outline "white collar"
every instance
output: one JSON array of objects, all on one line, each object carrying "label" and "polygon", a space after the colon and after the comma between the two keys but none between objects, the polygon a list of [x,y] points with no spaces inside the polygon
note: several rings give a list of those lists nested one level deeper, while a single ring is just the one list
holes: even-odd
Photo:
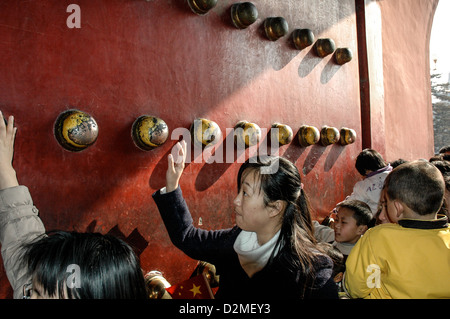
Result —
[{"label": "white collar", "polygon": [[341,253],[345,255],[349,255],[351,251],[355,244],[346,243],[336,242],[336,241],[332,243],[333,246],[338,249]]},{"label": "white collar", "polygon": [[[279,230],[269,241],[262,245],[259,245],[257,238],[257,234],[254,232],[241,231],[241,233],[237,237],[233,247],[235,251],[238,255],[240,263],[242,267],[249,277],[252,277],[255,273],[264,268],[268,261],[277,242],[280,232]],[[278,251],[274,252],[277,253]]]}]

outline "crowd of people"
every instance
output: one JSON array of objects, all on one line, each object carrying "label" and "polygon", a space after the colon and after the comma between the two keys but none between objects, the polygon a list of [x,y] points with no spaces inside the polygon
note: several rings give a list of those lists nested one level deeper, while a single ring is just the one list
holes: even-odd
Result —
[{"label": "crowd of people", "polygon": [[[450,183],[450,147],[442,148],[439,154],[431,158],[411,161],[399,160],[388,164],[376,150],[365,149],[356,157],[355,168],[362,177],[348,197],[337,205],[330,216],[323,223],[313,220],[306,188],[295,165],[283,157],[271,156],[260,156],[247,160],[240,168],[236,179],[237,195],[233,202],[236,225],[228,229],[206,231],[195,227],[179,183],[185,166],[186,154],[186,142],[177,142],[167,160],[166,184],[152,195],[173,244],[193,259],[205,261],[214,265],[220,280],[216,298],[233,299],[381,298],[450,298],[450,227],[448,223]],[[94,233],[58,232],[47,233],[35,207],[27,187],[19,184],[12,163],[16,130],[13,115],[5,122],[0,111],[0,239],[5,270],[14,292],[14,298],[70,298],[147,299],[148,292],[138,258],[128,244],[116,237]],[[283,287],[283,294],[273,294],[273,287]],[[276,165],[277,171],[269,170]]]},{"label": "crowd of people", "polygon": [[[326,219],[328,226],[316,224],[316,236],[319,241],[327,242],[334,240],[332,246],[342,254],[341,260],[345,263],[344,270],[339,262],[334,264],[343,274],[343,278],[339,284],[339,293],[342,298],[403,299],[421,299],[450,298],[450,230],[448,222],[449,217],[450,183],[450,146],[440,148],[439,154],[427,160],[423,159],[408,161],[401,159],[386,164],[381,155],[374,150],[363,150],[356,159],[356,168],[365,179],[355,184],[353,192],[343,203],[352,200],[369,203],[374,198],[378,198],[377,209],[370,209],[373,214],[368,224],[363,224],[354,208],[351,232],[357,239],[344,240],[338,236],[342,230],[340,225],[341,213],[339,208],[333,218]],[[358,160],[368,155],[366,163],[373,162],[362,169],[358,167]],[[362,231],[355,226],[366,226]],[[366,212],[370,212],[367,205]],[[335,229],[332,235],[331,228]]]}]

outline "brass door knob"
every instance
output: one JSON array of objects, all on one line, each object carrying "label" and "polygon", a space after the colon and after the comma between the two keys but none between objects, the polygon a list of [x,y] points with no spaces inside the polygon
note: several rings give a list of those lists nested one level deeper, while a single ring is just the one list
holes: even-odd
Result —
[{"label": "brass door knob", "polygon": [[335,43],[332,39],[326,38],[321,38],[323,39],[318,39],[314,45],[315,51],[318,56],[322,58],[326,57],[327,55],[332,54],[335,50]]},{"label": "brass door knob", "polygon": [[349,128],[343,127],[340,131],[340,144],[343,145],[348,145],[354,143],[356,140],[356,134],[355,130]]},{"label": "brass door knob", "polygon": [[272,41],[275,41],[284,36],[288,33],[289,26],[288,25],[287,21],[282,17],[270,17],[265,19],[264,23],[264,27],[267,38]]},{"label": "brass door knob", "polygon": [[314,126],[302,125],[299,130],[298,133],[298,139],[300,144],[304,147],[306,147],[318,143],[320,139],[320,134],[319,130],[315,127]]},{"label": "brass door knob", "polygon": [[241,29],[245,29],[256,21],[258,17],[258,12],[256,7],[253,3],[249,2],[240,2],[232,5],[231,10],[231,18],[233,23],[235,27]]},{"label": "brass door knob", "polygon": [[75,109],[71,109],[61,113],[57,118],[54,127],[54,134],[56,139],[61,146],[67,150],[74,152],[79,152],[94,144],[98,136],[98,126],[94,118],[82,111]]},{"label": "brass door knob", "polygon": [[235,143],[239,146],[243,145],[246,147],[257,145],[260,140],[261,136],[261,129],[257,124],[253,123],[244,120],[237,123],[234,128],[234,135]]},{"label": "brass door knob", "polygon": [[340,134],[338,129],[334,127],[324,126],[323,126],[320,133],[321,138],[320,136],[321,143],[324,147],[329,145],[334,144],[340,140]]},{"label": "brass door knob", "polygon": [[216,122],[203,118],[197,118],[191,125],[190,129],[191,137],[192,142],[195,146],[202,147],[212,146],[216,144],[221,140],[222,134],[220,128]]},{"label": "brass door knob", "polygon": [[204,15],[206,14],[213,8],[217,5],[218,0],[188,0],[188,4],[192,11],[197,14],[200,15]]},{"label": "brass door knob", "polygon": [[171,287],[171,285],[163,275],[160,271],[153,270],[144,275],[145,282],[149,295],[149,299],[172,299],[170,295],[165,289]]},{"label": "brass door knob", "polygon": [[336,63],[340,65],[342,65],[351,61],[353,56],[352,51],[348,48],[337,48],[334,55]]},{"label": "brass door knob", "polygon": [[162,119],[148,115],[142,115],[135,120],[132,126],[131,134],[133,142],[138,148],[142,150],[147,151],[154,149],[160,146],[165,143],[167,139],[169,134],[169,130],[167,125]]},{"label": "brass door knob", "polygon": [[[271,135],[271,139],[278,141],[279,145],[284,145],[288,144],[292,141],[293,137],[293,132],[290,126],[283,124],[277,123],[273,123],[272,126]],[[277,130],[272,130],[274,129],[278,129],[278,133]]]},{"label": "brass door knob", "polygon": [[292,39],[296,49],[301,50],[313,44],[315,38],[313,32],[309,29],[295,29],[292,34]]}]

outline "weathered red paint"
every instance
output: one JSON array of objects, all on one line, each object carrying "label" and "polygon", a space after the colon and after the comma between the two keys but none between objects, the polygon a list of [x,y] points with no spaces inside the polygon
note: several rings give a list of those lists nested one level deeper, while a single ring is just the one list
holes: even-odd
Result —
[{"label": "weathered red paint", "polygon": [[[171,284],[187,279],[196,264],[172,245],[150,194],[164,185],[167,157],[178,135],[155,150],[144,152],[136,147],[131,138],[131,127],[136,118],[146,113],[163,119],[171,131],[180,127],[188,129],[195,118],[206,118],[217,122],[223,133],[243,119],[269,129],[274,122],[289,125],[296,134],[301,125],[344,127],[355,129],[357,141],[347,146],[338,145],[301,147],[296,138],[288,145],[282,146],[280,153],[295,162],[300,171],[317,218],[321,218],[350,192],[354,183],[359,177],[354,169],[354,159],[361,149],[361,111],[359,77],[359,64],[355,2],[351,0],[253,1],[259,11],[259,19],[247,29],[239,30],[231,24],[229,8],[235,1],[222,1],[204,17],[193,14],[185,1],[123,1],[119,0],[77,1],[24,1],[8,0],[0,2],[0,101],[2,113],[15,115],[18,128],[14,163],[21,183],[29,187],[41,217],[48,230],[57,229],[121,234],[138,247],[144,271],[161,270]],[[203,163],[189,163],[180,183],[196,224],[201,219],[204,228],[213,229],[233,226],[232,201],[235,195],[236,177],[240,163]],[[317,37],[332,38],[338,47],[351,48],[354,60],[341,66],[333,62],[333,57],[317,58],[311,46],[300,51],[294,47],[288,35],[274,42],[267,40],[262,27],[263,19],[270,16],[282,16],[288,21],[290,32],[297,28],[310,28]],[[82,152],[72,153],[62,149],[53,136],[53,125],[58,115],[71,107],[90,113],[97,121],[99,133],[96,143]],[[81,7],[81,29],[68,29],[66,8],[72,2]],[[11,296],[4,271],[0,270],[0,296]],[[415,12],[415,1],[408,1],[409,8]],[[416,12],[429,20],[430,12]]]}]

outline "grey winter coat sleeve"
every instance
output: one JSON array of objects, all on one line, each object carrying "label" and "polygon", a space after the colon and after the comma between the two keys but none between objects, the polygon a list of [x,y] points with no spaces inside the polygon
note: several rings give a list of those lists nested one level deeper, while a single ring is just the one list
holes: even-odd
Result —
[{"label": "grey winter coat sleeve", "polygon": [[21,266],[20,260],[20,249],[23,244],[31,241],[44,234],[45,230],[44,226],[41,220],[38,216],[38,210],[34,205],[27,186],[18,186],[0,190],[0,233],[1,253],[6,273],[10,283],[14,291],[14,298],[23,298],[23,288],[24,284],[31,282],[31,278],[26,275],[26,269]]}]

